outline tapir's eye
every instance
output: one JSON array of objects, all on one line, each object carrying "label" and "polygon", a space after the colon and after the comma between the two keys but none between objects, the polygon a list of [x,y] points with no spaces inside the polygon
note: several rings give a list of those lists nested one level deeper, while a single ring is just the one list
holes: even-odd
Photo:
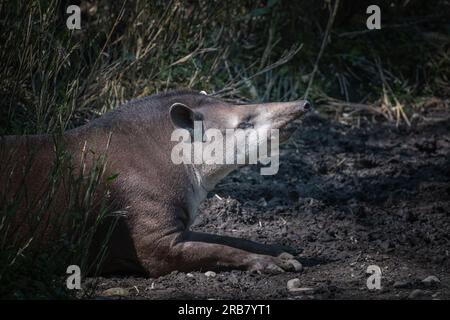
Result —
[{"label": "tapir's eye", "polygon": [[239,129],[243,129],[243,130],[251,128],[255,127],[254,126],[254,124],[252,122],[252,118],[251,116],[247,116],[237,127]]},{"label": "tapir's eye", "polygon": [[247,129],[252,128],[254,127],[253,123],[252,123],[248,121],[244,121],[240,123],[237,128],[239,129],[243,129],[243,130]]}]

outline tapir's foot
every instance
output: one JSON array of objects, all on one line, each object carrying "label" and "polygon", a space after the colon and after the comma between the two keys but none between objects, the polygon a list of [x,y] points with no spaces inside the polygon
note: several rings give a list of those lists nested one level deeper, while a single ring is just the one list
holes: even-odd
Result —
[{"label": "tapir's foot", "polygon": [[140,261],[151,277],[157,277],[171,272],[175,270],[183,272],[189,272],[197,270],[227,270],[232,269],[247,270],[252,272],[265,273],[277,273],[287,271],[301,271],[302,265],[291,254],[284,252],[275,252],[268,250],[269,246],[241,239],[236,238],[189,232],[182,233],[173,233],[157,241],[150,242],[143,249],[138,251],[138,255],[141,254]]},{"label": "tapir's foot", "polygon": [[297,272],[302,270],[302,266],[300,262],[295,259],[291,254],[285,252],[275,257],[267,255],[258,255],[260,254],[251,255],[248,264],[248,271],[260,273],[281,273],[287,271]]}]

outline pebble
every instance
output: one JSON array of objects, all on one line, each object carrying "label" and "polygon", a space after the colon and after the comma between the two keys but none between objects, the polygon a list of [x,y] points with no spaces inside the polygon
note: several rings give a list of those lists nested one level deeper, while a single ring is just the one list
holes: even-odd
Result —
[{"label": "pebble", "polygon": [[128,290],[124,288],[117,287],[115,288],[111,288],[107,289],[102,292],[102,296],[110,297],[115,296],[127,296],[129,295],[129,291]]},{"label": "pebble", "polygon": [[208,277],[215,277],[216,275],[217,274],[213,271],[207,271],[206,273],[205,271],[205,276]]},{"label": "pebble", "polygon": [[191,273],[187,273],[186,276],[190,278],[194,278],[194,275]]},{"label": "pebble", "polygon": [[294,289],[299,288],[301,284],[300,279],[296,278],[292,279],[290,279],[287,283],[287,288],[290,292],[291,291]]},{"label": "pebble", "polygon": [[314,288],[305,287],[301,287],[301,284],[300,279],[296,278],[292,279],[290,279],[287,283],[287,288],[290,292],[303,293],[308,293],[310,294],[314,292]]},{"label": "pebble", "polygon": [[428,286],[435,286],[440,284],[440,280],[435,276],[431,275],[422,280],[422,283]]},{"label": "pebble", "polygon": [[418,289],[413,290],[409,295],[408,298],[411,299],[415,299],[425,296],[425,291]]}]

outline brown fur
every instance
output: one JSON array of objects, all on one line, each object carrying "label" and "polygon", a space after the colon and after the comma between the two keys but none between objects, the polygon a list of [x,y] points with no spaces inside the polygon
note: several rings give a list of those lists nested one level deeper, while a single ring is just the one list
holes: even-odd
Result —
[{"label": "brown fur", "polygon": [[[168,94],[152,96],[144,99],[132,101],[84,126],[65,132],[62,142],[75,161],[80,158],[84,146],[98,154],[106,153],[108,162],[104,176],[119,175],[111,187],[111,198],[115,209],[126,211],[126,215],[120,220],[110,241],[108,255],[103,267],[103,273],[144,273],[151,276],[159,276],[175,270],[183,271],[234,268],[262,271],[288,270],[298,268],[291,256],[274,247],[234,238],[203,234],[189,231],[188,197],[194,188],[184,166],[171,164],[170,154],[173,143],[169,140],[174,127],[168,111],[172,104],[179,102],[198,110],[216,115],[215,121],[221,121],[220,111],[231,106],[220,100],[192,92],[173,92]],[[3,193],[10,197],[25,183],[28,194],[37,196],[45,190],[52,165],[55,159],[54,142],[49,135],[2,137],[0,159],[4,163],[13,163],[16,167],[10,179],[11,183]],[[63,188],[48,214],[59,214],[67,208]],[[10,169],[3,167],[0,177],[0,189],[7,185]],[[103,226],[95,239],[93,248],[94,252],[104,237],[106,226]],[[31,165],[26,177],[19,168]],[[21,226],[20,232],[26,232],[26,227]],[[22,212],[27,207],[23,203]],[[106,147],[110,136],[109,148]]]}]

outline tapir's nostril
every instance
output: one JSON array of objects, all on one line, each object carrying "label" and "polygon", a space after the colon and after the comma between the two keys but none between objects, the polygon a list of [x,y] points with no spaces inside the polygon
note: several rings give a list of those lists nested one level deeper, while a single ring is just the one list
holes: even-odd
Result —
[{"label": "tapir's nostril", "polygon": [[303,107],[304,111],[310,111],[312,108],[312,106],[310,102],[306,101],[303,102]]}]

